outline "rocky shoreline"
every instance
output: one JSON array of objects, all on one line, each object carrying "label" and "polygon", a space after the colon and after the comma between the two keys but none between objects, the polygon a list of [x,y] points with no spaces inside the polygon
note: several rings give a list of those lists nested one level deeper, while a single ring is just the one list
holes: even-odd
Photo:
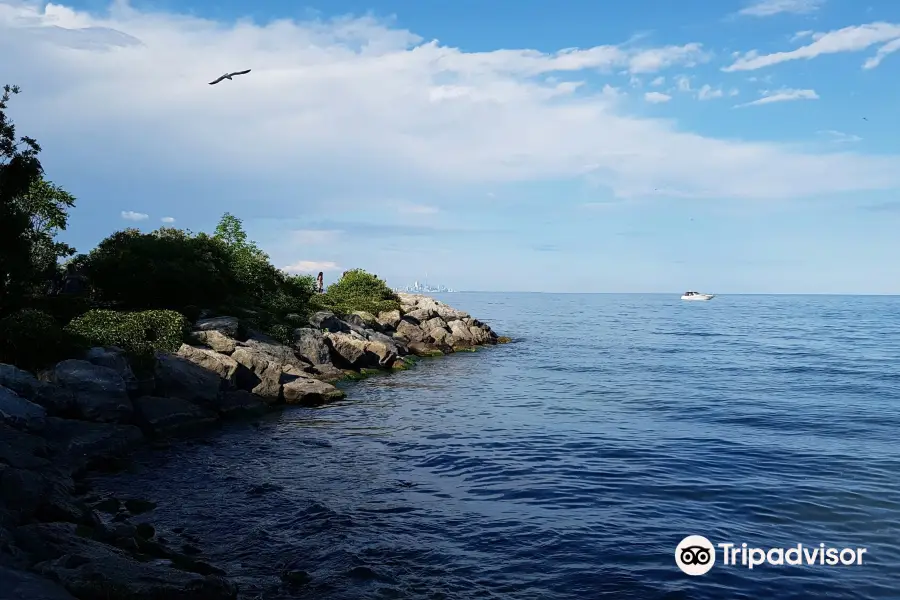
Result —
[{"label": "rocky shoreline", "polygon": [[158,534],[150,523],[132,523],[131,518],[151,511],[155,505],[139,498],[118,498],[93,496],[81,478],[89,471],[122,468],[133,450],[147,443],[214,427],[226,419],[255,418],[287,405],[319,405],[346,396],[334,383],[378,373],[409,368],[418,357],[432,357],[510,341],[468,314],[426,296],[400,293],[401,309],[374,315],[359,311],[341,319],[329,311],[314,313],[307,327],[294,329],[290,346],[247,327],[239,316],[203,315],[194,325],[188,341],[173,354],[158,354],[150,371],[137,369],[118,348],[93,348],[82,358],[65,360],[37,375],[0,363],[0,600],[213,600],[238,598],[239,589],[225,572],[203,560],[202,553],[187,540],[174,541]]}]

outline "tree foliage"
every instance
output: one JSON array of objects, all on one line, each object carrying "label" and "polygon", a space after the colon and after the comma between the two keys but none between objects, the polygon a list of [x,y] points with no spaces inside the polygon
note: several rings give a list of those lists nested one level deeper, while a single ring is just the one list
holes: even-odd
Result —
[{"label": "tree foliage", "polygon": [[397,309],[400,305],[399,298],[380,278],[361,269],[355,269],[345,272],[341,279],[330,285],[317,301],[324,307],[338,314],[347,314],[357,311],[365,311],[376,315],[380,312]]}]

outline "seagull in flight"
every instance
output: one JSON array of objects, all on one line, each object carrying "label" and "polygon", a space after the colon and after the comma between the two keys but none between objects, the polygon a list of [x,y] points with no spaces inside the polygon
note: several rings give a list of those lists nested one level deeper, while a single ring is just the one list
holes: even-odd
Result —
[{"label": "seagull in flight", "polygon": [[233,76],[239,75],[243,75],[248,73],[252,70],[247,68],[247,70],[229,73],[223,75],[211,82],[209,82],[209,85],[214,85],[226,79],[231,80]]}]

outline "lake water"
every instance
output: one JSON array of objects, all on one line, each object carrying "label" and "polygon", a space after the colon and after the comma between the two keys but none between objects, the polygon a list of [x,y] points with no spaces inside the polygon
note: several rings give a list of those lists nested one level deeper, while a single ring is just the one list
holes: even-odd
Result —
[{"label": "lake water", "polygon": [[[517,343],[422,362],[416,369],[348,385],[348,399],[325,408],[289,410],[257,426],[235,424],[202,443],[186,443],[142,456],[138,472],[102,478],[100,488],[156,498],[161,504],[149,520],[169,526],[186,525],[209,557],[240,578],[248,597],[280,599],[592,599],[600,597],[653,599],[898,598],[900,580],[900,297],[721,296],[708,303],[684,303],[675,295],[457,294],[442,299],[485,321]],[[764,548],[802,545],[866,548],[862,566],[723,566],[720,553],[710,573],[691,578],[675,567],[675,546],[688,534]],[[311,579],[305,585],[283,586],[277,574],[284,569],[305,571]]]}]

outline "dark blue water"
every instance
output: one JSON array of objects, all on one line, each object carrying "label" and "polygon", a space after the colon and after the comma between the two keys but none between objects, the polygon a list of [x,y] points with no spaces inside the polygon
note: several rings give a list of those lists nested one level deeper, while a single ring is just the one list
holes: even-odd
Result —
[{"label": "dark blue water", "polygon": [[[289,411],[257,427],[235,425],[205,444],[184,444],[144,458],[145,470],[101,481],[105,489],[154,496],[162,501],[151,520],[172,526],[186,524],[211,557],[239,576],[249,597],[338,599],[397,598],[447,599],[738,598],[898,598],[900,585],[900,297],[721,296],[708,303],[684,303],[675,295],[451,294],[444,299],[486,321],[518,343],[424,362],[417,369],[349,385],[347,400],[322,409]],[[863,566],[714,567],[707,575],[691,578],[678,571],[673,558],[676,544],[687,534],[764,548],[801,544],[867,548]],[[281,586],[278,574],[282,568],[307,571],[311,582],[294,588]]]}]

